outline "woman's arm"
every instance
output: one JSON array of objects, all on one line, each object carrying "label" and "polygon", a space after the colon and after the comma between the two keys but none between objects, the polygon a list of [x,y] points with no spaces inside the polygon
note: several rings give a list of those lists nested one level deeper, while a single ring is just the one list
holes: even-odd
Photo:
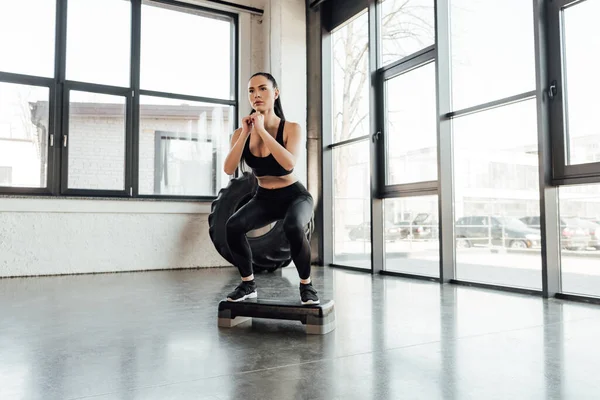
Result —
[{"label": "woman's arm", "polygon": [[230,145],[230,150],[224,162],[224,172],[228,175],[233,175],[236,169],[240,162],[245,143],[248,136],[247,132],[244,136],[241,128],[235,131],[232,137]]},{"label": "woman's arm", "polygon": [[230,150],[224,162],[224,172],[228,175],[232,176],[240,162],[245,144],[250,134],[252,120],[250,116],[247,116],[242,119],[242,128],[237,129],[232,136],[230,146]]}]

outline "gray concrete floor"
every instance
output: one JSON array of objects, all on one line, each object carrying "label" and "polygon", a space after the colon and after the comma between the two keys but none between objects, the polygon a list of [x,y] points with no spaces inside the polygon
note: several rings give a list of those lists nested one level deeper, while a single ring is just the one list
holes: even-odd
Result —
[{"label": "gray concrete floor", "polygon": [[[301,323],[255,319],[252,325],[229,329],[217,327],[217,304],[237,282],[237,272],[230,268],[201,270],[50,277],[0,280],[0,399],[147,399],[249,400],[278,399],[600,399],[600,306],[538,298],[531,296],[393,277],[384,277],[327,268],[314,268],[314,279],[322,298],[333,298],[336,303],[337,328],[326,336],[305,336]],[[289,267],[274,274],[258,275],[259,297],[298,299],[296,270]]]}]

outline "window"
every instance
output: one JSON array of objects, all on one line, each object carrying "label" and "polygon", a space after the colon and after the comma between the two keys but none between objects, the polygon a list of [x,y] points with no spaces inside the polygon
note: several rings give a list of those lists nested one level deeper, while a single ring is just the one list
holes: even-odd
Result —
[{"label": "window", "polygon": [[333,143],[340,142],[369,134],[369,86],[368,45],[368,14],[365,12],[332,34],[333,69],[332,75],[333,83],[332,90],[333,104]]},{"label": "window", "polygon": [[371,222],[370,199],[369,141],[358,142],[333,148],[334,196],[333,228],[334,234],[334,263],[342,265],[349,265],[367,269],[371,269]]},{"label": "window", "polygon": [[142,96],[140,100],[140,130],[139,189],[141,194],[153,195],[215,196],[220,188],[226,185],[229,178],[222,170],[222,166],[229,149],[228,137],[221,133],[226,132],[233,132],[233,107],[148,96]]},{"label": "window", "polygon": [[68,0],[67,9],[67,45],[66,76],[68,80],[94,83],[126,87],[130,86],[131,22],[131,3],[127,0],[104,0],[100,1],[80,0]]},{"label": "window", "polygon": [[[202,10],[182,8],[144,0],[142,7],[141,56],[141,88],[146,90],[185,94],[210,98],[229,99],[234,98],[234,72],[230,59],[234,51],[231,44],[233,34],[231,17],[220,17]],[[210,57],[210,62],[205,61]]]},{"label": "window", "polygon": [[456,215],[455,231],[456,241],[456,269],[458,279],[512,286],[541,288],[541,241],[539,225],[531,224],[531,219],[539,216],[538,156],[527,151],[533,146],[537,146],[537,130],[535,100],[530,100],[453,119],[454,148],[455,209]]},{"label": "window", "polygon": [[595,31],[595,20],[600,11],[600,3],[594,0],[574,1],[554,1],[549,7],[550,24],[549,35],[549,79],[554,90],[550,108],[553,149],[553,174],[558,183],[566,183],[575,178],[585,178],[585,182],[592,183],[600,181],[600,129],[594,118],[600,105],[600,100],[593,84],[600,66],[600,61],[595,52],[590,55],[589,49],[597,49],[600,45],[600,37]]},{"label": "window", "polygon": [[588,0],[564,10],[564,24],[565,84],[566,88],[565,95],[566,112],[568,116],[565,127],[568,139],[566,163],[570,165],[600,162],[600,153],[597,148],[600,143],[600,130],[594,120],[595,114],[600,107],[600,101],[596,91],[589,83],[595,80],[596,74],[600,69],[600,57],[590,57],[588,49],[593,48],[600,49],[600,35],[592,34],[594,16],[600,15],[600,2]]},{"label": "window", "polygon": [[[229,137],[234,128],[235,109],[231,100],[235,95],[234,71],[231,61],[234,26],[232,16],[217,16],[202,9],[184,9],[180,7],[144,0],[142,8],[141,55],[141,88],[139,130],[139,194],[150,195],[215,196],[219,190],[227,184],[229,177],[222,172],[222,165],[229,148]],[[206,53],[211,55],[211,63],[205,63]],[[212,38],[199,44],[198,38]]]},{"label": "window", "polygon": [[369,99],[368,32],[368,13],[362,12],[332,34],[332,105],[333,115],[331,123],[333,134],[333,142],[329,147],[333,161],[331,177],[326,179],[333,179],[333,208],[332,212],[333,242],[333,263],[367,269],[371,269],[371,219],[370,196]]},{"label": "window", "polygon": [[[600,254],[600,126],[596,121],[600,103],[596,82],[600,64],[600,40],[595,23],[600,12],[600,0],[505,1],[467,0],[344,0],[312,5],[320,10],[322,26],[332,34],[323,34],[323,66],[332,71],[323,70],[325,99],[330,93],[332,107],[325,101],[322,108],[332,122],[332,142],[325,122],[324,141],[332,152],[323,156],[325,217],[333,213],[333,236],[326,232],[323,243],[324,261],[329,262],[332,246],[340,264],[366,267],[371,254],[372,271],[438,277],[444,282],[463,281],[498,287],[510,287],[557,297],[600,296],[596,268]],[[362,184],[370,171],[371,194]],[[330,170],[334,171],[334,185],[326,185]],[[363,162],[364,173],[354,171]],[[332,41],[331,55],[326,51]]]},{"label": "window", "polygon": [[385,144],[386,174],[386,185],[393,185],[437,180],[437,144],[435,70],[435,63],[431,62],[425,65],[408,71],[390,79],[385,82],[386,123],[384,132]]},{"label": "window", "polygon": [[380,5],[381,9],[381,19],[380,23],[381,29],[381,47],[382,65],[386,65],[401,59],[409,55],[434,44],[435,36],[434,5],[434,0],[383,0]]},{"label": "window", "polygon": [[579,186],[564,186],[559,189],[559,196],[560,228],[559,233],[561,253],[561,272],[562,292],[600,297],[600,287],[598,283],[598,269],[600,254],[600,184]]},{"label": "window", "polygon": [[[5,40],[0,40],[0,165],[1,170],[0,193],[141,197],[172,197],[213,198],[230,178],[220,171],[237,115],[237,99],[235,79],[237,75],[236,45],[237,15],[188,4],[173,5],[169,1],[91,0],[23,0],[0,6],[0,33]],[[210,64],[203,61],[207,54],[212,58]]]},{"label": "window", "polygon": [[389,271],[428,276],[439,277],[439,230],[438,207],[438,196],[421,196],[384,199],[384,228],[385,250],[385,269]]},{"label": "window", "polygon": [[6,187],[23,188],[27,187],[36,188],[45,188],[47,183],[49,119],[50,88],[0,82],[0,163],[6,170],[6,177],[0,181],[0,186]]},{"label": "window", "polygon": [[377,88],[378,130],[383,136],[376,143],[376,153],[378,177],[377,186],[379,196],[383,197],[383,224],[379,229],[383,229],[384,271],[432,277],[439,277],[439,244],[437,180],[438,176],[438,151],[436,79],[436,65],[434,0],[384,0],[379,3],[381,18],[379,22],[380,31],[381,65],[377,72]]},{"label": "window", "polygon": [[126,98],[119,96],[76,91],[69,91],[69,98],[68,141],[63,142],[63,146],[68,145],[69,152],[68,163],[68,189],[88,189],[125,191]]},{"label": "window", "polygon": [[[333,240],[333,263],[346,266],[370,269],[372,245],[382,249],[380,228],[389,243],[390,268],[403,269],[406,265],[397,265],[394,254],[418,247],[439,248],[437,228],[432,233],[430,225],[435,225],[437,210],[437,122],[434,5],[434,0],[379,0],[375,2],[348,2],[348,7],[333,9],[331,5],[322,9],[327,14],[323,24],[333,32],[326,36],[331,49],[323,65],[332,71],[324,71],[331,95],[331,104],[325,103],[326,115],[331,115],[331,137],[324,131],[329,152],[325,157],[324,174],[332,173],[332,181],[331,210],[328,203],[326,214],[332,215],[331,236]],[[380,195],[385,198],[385,212],[397,208],[410,208],[412,214],[404,216],[417,225],[416,232],[426,231],[435,235],[425,240],[424,233],[416,237],[394,223],[407,224],[405,219],[387,216],[385,223],[380,219],[383,203],[372,198],[372,186],[376,186]],[[348,10],[360,4],[367,9],[350,17]],[[378,174],[376,185],[371,182],[375,160]],[[331,250],[326,249],[325,259],[328,263]],[[428,269],[419,271],[428,275],[434,273]],[[373,63],[376,54],[381,56],[378,62]],[[375,38],[369,36],[376,32],[381,36]],[[379,216],[371,222],[371,214]],[[426,205],[419,204],[419,199],[426,201]],[[377,22],[373,15],[381,17]],[[404,198],[392,199],[396,195]]]},{"label": "window", "polygon": [[[535,88],[535,70],[533,16],[532,2],[520,0],[486,1],[473,0],[450,0],[451,46],[452,97],[454,111],[530,91]],[[510,21],[510,29],[507,29],[507,21]]]},{"label": "window", "polygon": [[55,26],[56,2],[52,0],[20,0],[18,1],[4,1],[0,3],[0,62],[0,71],[12,73],[45,77],[50,78],[54,76],[55,44]]}]

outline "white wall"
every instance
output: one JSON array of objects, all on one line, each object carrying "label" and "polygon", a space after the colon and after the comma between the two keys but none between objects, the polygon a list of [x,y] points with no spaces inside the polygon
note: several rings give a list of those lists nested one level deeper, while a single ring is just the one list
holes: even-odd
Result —
[{"label": "white wall", "polygon": [[[2,199],[0,203],[5,211],[0,213],[0,276],[19,276],[162,269],[167,268],[190,268],[228,265],[213,248],[209,239],[206,214],[208,207],[191,203],[184,203],[172,205],[156,202],[84,200],[20,199]],[[41,211],[28,211],[36,208]]]},{"label": "white wall", "polygon": [[[127,200],[61,199],[10,197],[3,196],[0,200],[0,277],[178,268],[206,267],[229,265],[216,253],[208,235],[207,217],[210,210],[210,203]],[[240,13],[241,46],[240,85],[241,116],[249,110],[245,88],[249,76],[256,71],[272,72],[279,81],[282,92],[283,105],[288,119],[300,123],[305,130],[306,123],[306,57],[304,0],[233,0],[237,3],[266,9],[263,17]],[[306,164],[304,160],[296,169],[302,181],[306,183]],[[214,7],[213,3],[192,2]]]}]

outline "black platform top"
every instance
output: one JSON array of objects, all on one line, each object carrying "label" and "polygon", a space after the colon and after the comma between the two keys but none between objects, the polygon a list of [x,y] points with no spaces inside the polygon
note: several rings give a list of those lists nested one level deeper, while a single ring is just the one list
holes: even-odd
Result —
[{"label": "black platform top", "polygon": [[289,319],[293,320],[308,316],[322,318],[331,313],[334,309],[334,300],[322,300],[321,304],[311,305],[302,305],[299,301],[258,299],[256,300],[247,300],[240,302],[221,301],[218,308],[219,312],[227,310],[231,311],[231,317],[240,316],[277,319]]}]

